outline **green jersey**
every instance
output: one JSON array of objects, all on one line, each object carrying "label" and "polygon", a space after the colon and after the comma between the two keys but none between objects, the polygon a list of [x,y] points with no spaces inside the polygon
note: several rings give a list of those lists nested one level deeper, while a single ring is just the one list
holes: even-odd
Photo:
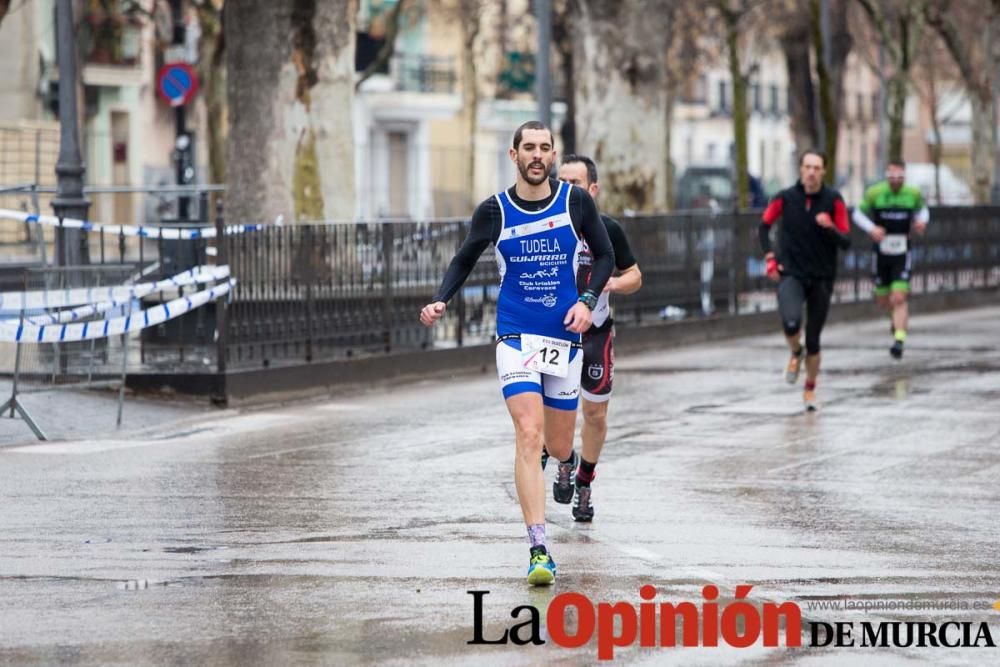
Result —
[{"label": "green jersey", "polygon": [[887,181],[882,181],[868,188],[860,205],[860,210],[876,224],[884,228],[888,234],[909,234],[912,222],[919,211],[925,208],[925,203],[918,187],[904,183],[898,192],[893,192]]}]

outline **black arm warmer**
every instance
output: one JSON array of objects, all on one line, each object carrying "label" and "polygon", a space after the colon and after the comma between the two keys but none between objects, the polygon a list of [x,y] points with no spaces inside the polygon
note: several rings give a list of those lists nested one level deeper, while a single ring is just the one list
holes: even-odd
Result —
[{"label": "black arm warmer", "polygon": [[493,197],[479,204],[473,215],[469,233],[458,251],[450,263],[434,300],[448,302],[462,286],[474,268],[481,254],[498,235],[496,227],[500,221],[499,205]]},{"label": "black arm warmer", "polygon": [[628,269],[637,264],[637,262],[620,222],[603,214],[600,216],[605,223],[612,245],[615,257],[615,266],[620,272]]},{"label": "black arm warmer", "polygon": [[764,222],[761,222],[758,229],[759,240],[762,249],[765,255],[772,252],[772,246],[770,238],[770,234],[771,226]]},{"label": "black arm warmer", "polygon": [[[615,267],[615,260],[613,247],[606,228],[600,217],[596,204],[587,192],[581,188],[574,188],[571,194],[570,208],[571,215],[579,211],[579,226],[581,233],[593,256],[593,261],[587,290],[597,295],[601,294],[607,281],[611,276]],[[577,198],[580,203],[579,207],[574,206],[573,198]]]}]

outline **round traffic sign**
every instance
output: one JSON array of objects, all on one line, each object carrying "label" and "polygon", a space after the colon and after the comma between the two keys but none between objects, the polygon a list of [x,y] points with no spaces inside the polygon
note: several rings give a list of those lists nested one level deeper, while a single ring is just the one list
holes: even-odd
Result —
[{"label": "round traffic sign", "polygon": [[157,89],[161,99],[172,107],[186,106],[192,100],[198,89],[198,78],[193,68],[187,63],[171,63],[161,67],[157,80]]}]

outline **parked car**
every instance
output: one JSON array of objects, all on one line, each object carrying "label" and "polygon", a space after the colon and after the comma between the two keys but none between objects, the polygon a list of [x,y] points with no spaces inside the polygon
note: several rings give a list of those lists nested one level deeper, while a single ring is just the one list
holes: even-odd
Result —
[{"label": "parked car", "polygon": [[[675,204],[677,209],[687,209],[708,208],[712,199],[723,209],[733,209],[736,198],[736,186],[732,168],[723,166],[690,166],[684,170],[677,183]],[[767,205],[767,196],[759,179],[749,174],[750,208],[761,208]]]}]

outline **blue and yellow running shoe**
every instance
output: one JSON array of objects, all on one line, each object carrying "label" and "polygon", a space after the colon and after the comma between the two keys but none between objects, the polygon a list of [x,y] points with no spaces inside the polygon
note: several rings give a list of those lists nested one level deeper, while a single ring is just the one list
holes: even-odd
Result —
[{"label": "blue and yellow running shoe", "polygon": [[531,556],[527,575],[528,583],[535,586],[546,585],[550,585],[554,583],[556,571],[556,564],[553,558],[547,552],[544,548],[537,547],[531,550]]}]

